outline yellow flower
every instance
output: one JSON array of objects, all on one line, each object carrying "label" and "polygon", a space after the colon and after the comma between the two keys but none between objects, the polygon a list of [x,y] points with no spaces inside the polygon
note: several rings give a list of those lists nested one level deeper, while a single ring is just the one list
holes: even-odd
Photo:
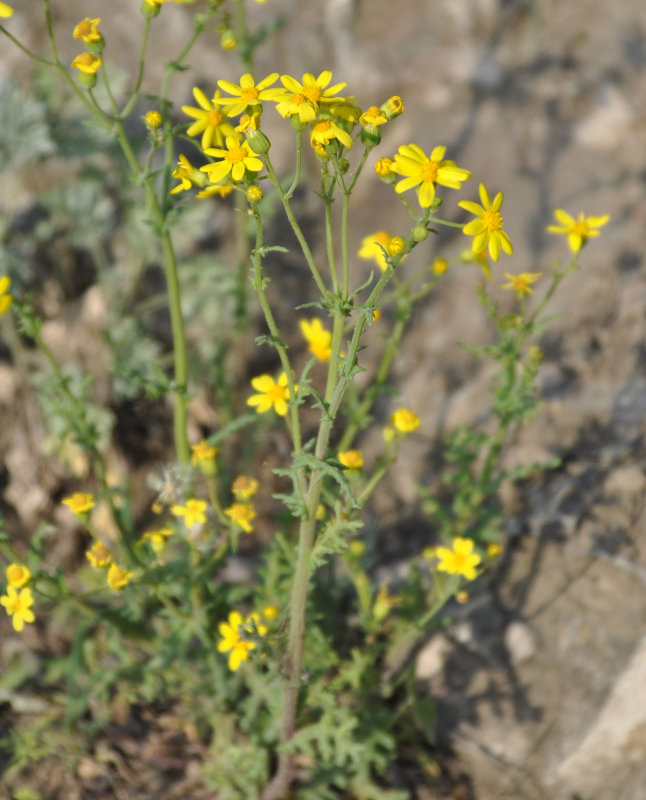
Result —
[{"label": "yellow flower", "polygon": [[237,670],[242,662],[249,660],[249,652],[255,648],[255,642],[242,638],[247,632],[245,628],[241,614],[237,611],[233,611],[229,613],[228,622],[220,622],[218,628],[220,634],[222,638],[218,645],[218,651],[222,653],[229,652],[228,663],[229,668],[233,671]]},{"label": "yellow flower", "polygon": [[34,601],[30,588],[22,588],[19,593],[14,586],[7,587],[7,594],[0,597],[0,604],[4,606],[8,615],[12,616],[12,622],[14,629],[18,632],[22,631],[25,623],[33,623],[35,619],[34,612],[30,609]]},{"label": "yellow flower", "polygon": [[481,561],[480,556],[473,552],[474,548],[474,542],[470,539],[459,537],[454,537],[451,550],[445,547],[438,547],[436,551],[436,555],[439,560],[437,569],[442,572],[461,575],[470,580],[474,580],[477,575],[476,568]]},{"label": "yellow flower", "polygon": [[86,521],[92,508],[95,506],[95,502],[91,493],[75,493],[71,496],[67,497],[62,500],[63,504],[67,505],[75,516],[82,521]]},{"label": "yellow flower", "polygon": [[414,412],[405,408],[398,408],[391,416],[390,421],[397,431],[403,434],[408,434],[417,429],[420,425],[420,419]]},{"label": "yellow flower", "polygon": [[196,122],[192,123],[187,130],[189,137],[202,133],[201,145],[204,150],[211,147],[214,142],[219,147],[223,147],[224,137],[234,135],[233,126],[228,122],[224,113],[214,105],[221,95],[220,91],[216,92],[212,103],[200,88],[194,86],[193,91],[194,97],[200,107],[182,106],[182,111],[189,116],[195,118]]},{"label": "yellow flower", "polygon": [[376,106],[370,106],[359,118],[359,123],[365,127],[369,126],[378,127],[384,124],[388,121],[384,113]]},{"label": "yellow flower", "polygon": [[272,605],[267,605],[263,610],[263,615],[267,620],[271,620],[275,619],[278,615],[279,611],[277,607]]},{"label": "yellow flower", "polygon": [[112,561],[112,552],[100,541],[96,541],[91,548],[87,550],[85,554],[92,567],[97,568],[108,567]]},{"label": "yellow flower", "polygon": [[446,273],[449,265],[447,259],[437,257],[433,262],[432,267],[433,272],[436,276],[440,276]]},{"label": "yellow flower", "polygon": [[338,140],[343,145],[347,148],[352,148],[353,141],[350,135],[332,120],[326,119],[315,124],[312,128],[310,137],[311,145],[315,149],[324,147],[334,140]]},{"label": "yellow flower", "polygon": [[468,170],[458,167],[453,160],[443,160],[447,148],[443,146],[435,147],[428,157],[417,144],[402,145],[394,159],[392,171],[405,177],[396,184],[395,189],[400,194],[419,185],[418,196],[421,207],[426,208],[431,205],[435,197],[435,184],[455,189],[460,189],[463,181],[470,179],[471,174]]},{"label": "yellow flower", "polygon": [[202,524],[206,522],[206,518],[205,511],[208,505],[205,501],[193,498],[189,498],[186,502],[185,506],[175,504],[171,508],[171,513],[179,517],[183,517],[186,526],[190,528],[197,524]]},{"label": "yellow flower", "polygon": [[487,547],[486,552],[487,558],[492,559],[496,558],[497,556],[501,554],[503,550],[503,546],[498,543],[491,542]]},{"label": "yellow flower", "polygon": [[180,183],[171,189],[169,193],[174,194],[188,190],[194,186],[202,188],[207,186],[209,182],[207,177],[198,169],[192,165],[184,155],[179,155],[178,165],[175,170],[171,173],[172,177],[180,181]]},{"label": "yellow flower", "polygon": [[505,272],[505,277],[510,281],[505,284],[501,284],[502,289],[503,288],[513,289],[519,298],[521,298],[533,292],[531,284],[537,281],[542,275],[542,273],[522,273],[514,275]]},{"label": "yellow flower", "polygon": [[361,451],[357,449],[352,450],[338,452],[337,457],[339,462],[349,470],[360,470],[363,466],[363,456]]},{"label": "yellow flower", "polygon": [[386,258],[386,254],[389,250],[389,246],[393,237],[388,232],[381,230],[362,239],[362,244],[358,254],[359,258],[367,260],[374,260],[381,270],[385,271],[388,265]]},{"label": "yellow flower", "polygon": [[599,217],[585,217],[584,212],[580,212],[577,220],[562,209],[556,209],[553,213],[560,225],[551,225],[547,227],[547,231],[554,234],[567,236],[570,249],[575,253],[579,252],[586,243],[589,238],[598,237],[600,232],[596,229],[606,224],[609,220],[611,216],[607,215]]},{"label": "yellow flower", "polygon": [[0,18],[7,18],[12,16],[14,12],[12,7],[7,4],[3,2],[0,2]]},{"label": "yellow flower", "polygon": [[315,318],[310,321],[304,320],[300,320],[299,324],[304,337],[307,341],[309,350],[319,361],[329,361],[331,356],[331,348],[332,336],[331,332],[324,328],[319,318]]},{"label": "yellow flower", "polygon": [[493,261],[497,261],[499,257],[501,248],[506,254],[511,255],[513,251],[513,246],[506,232],[502,229],[503,223],[503,217],[499,214],[503,201],[503,193],[499,191],[492,202],[489,194],[483,183],[479,185],[479,194],[482,205],[469,201],[461,201],[457,204],[477,217],[463,227],[463,233],[469,236],[473,236],[472,249],[474,253],[479,253],[487,248]]},{"label": "yellow flower", "polygon": [[250,106],[259,106],[262,100],[276,100],[284,91],[280,89],[268,89],[278,78],[278,73],[272,73],[256,84],[251,73],[246,73],[240,77],[240,86],[226,80],[218,80],[218,86],[233,96],[228,98],[214,98],[213,103],[227,107],[227,116],[235,116],[244,112]]},{"label": "yellow flower", "polygon": [[232,521],[246,532],[250,534],[253,530],[252,521],[256,518],[256,513],[251,505],[244,503],[234,503],[229,508],[224,509],[225,513]]},{"label": "yellow flower", "polygon": [[164,550],[166,546],[167,540],[173,533],[173,529],[166,527],[147,532],[140,538],[139,543],[149,542],[155,554],[160,555]]},{"label": "yellow flower", "polygon": [[116,591],[126,586],[131,580],[135,572],[125,570],[119,567],[116,563],[112,563],[108,569],[107,582],[110,588]]},{"label": "yellow flower", "polygon": [[283,92],[276,106],[278,113],[285,117],[298,115],[300,122],[305,123],[314,121],[318,115],[320,106],[332,101],[337,102],[342,98],[333,98],[339,91],[345,87],[347,83],[340,83],[327,87],[332,78],[332,71],[324,71],[317,77],[310,73],[302,75],[302,83],[288,75],[281,76],[281,81],[288,92]]},{"label": "yellow flower", "polygon": [[14,298],[9,292],[11,281],[7,275],[0,278],[0,314],[5,313],[10,307]]},{"label": "yellow flower", "polygon": [[387,157],[383,157],[378,159],[376,163],[374,168],[377,175],[382,178],[388,176],[392,174],[393,160]]},{"label": "yellow flower", "polygon": [[255,495],[258,489],[259,484],[257,480],[245,475],[241,475],[234,480],[231,489],[236,499],[243,501],[247,501]]},{"label": "yellow flower", "polygon": [[102,41],[104,39],[98,30],[98,26],[101,21],[100,18],[93,19],[85,18],[74,27],[73,32],[73,38],[82,40],[85,43],[94,43]]},{"label": "yellow flower", "polygon": [[88,75],[95,75],[102,64],[102,58],[90,52],[84,52],[75,57],[71,64],[71,66],[78,69],[82,73]]},{"label": "yellow flower", "polygon": [[462,605],[466,604],[469,600],[469,593],[464,590],[457,592],[456,597],[457,602]]},{"label": "yellow flower", "polygon": [[6,576],[9,587],[10,585],[17,589],[22,587],[29,582],[32,576],[28,567],[14,563],[11,563],[6,569]]},{"label": "yellow flower", "polygon": [[238,182],[245,176],[245,169],[256,173],[262,169],[263,163],[249,145],[247,141],[241,143],[238,134],[225,137],[226,149],[218,148],[206,148],[204,153],[223,160],[216,163],[203,165],[200,169],[208,174],[211,183],[218,183],[230,174],[233,181]]},{"label": "yellow flower", "polygon": [[218,448],[209,444],[206,440],[190,446],[193,452],[192,459],[192,463],[194,467],[199,467],[202,472],[208,476],[212,476],[216,474],[217,469],[215,460],[218,452]]},{"label": "yellow flower", "polygon": [[256,406],[257,413],[264,413],[273,407],[277,414],[281,416],[286,416],[288,409],[289,391],[286,373],[282,372],[276,383],[271,375],[265,374],[252,379],[251,384],[258,394],[253,395],[246,400],[248,406]]}]

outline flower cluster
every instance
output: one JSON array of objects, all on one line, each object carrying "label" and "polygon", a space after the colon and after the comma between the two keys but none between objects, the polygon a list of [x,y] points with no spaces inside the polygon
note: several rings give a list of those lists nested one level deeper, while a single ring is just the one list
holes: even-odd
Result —
[{"label": "flower cluster", "polygon": [[34,601],[31,590],[27,585],[33,576],[27,566],[15,563],[11,563],[6,569],[7,590],[5,595],[0,596],[0,603],[11,618],[14,629],[18,632],[22,631],[25,623],[33,623],[35,619],[34,612],[30,609]]},{"label": "flower cluster", "polygon": [[[352,148],[357,135],[368,148],[379,142],[381,126],[404,110],[401,98],[392,98],[380,107],[372,106],[364,111],[356,105],[353,97],[344,98],[338,95],[346,87],[346,82],[332,83],[332,71],[324,70],[317,76],[306,72],[299,80],[289,75],[282,75],[278,87],[279,73],[272,73],[256,83],[251,73],[242,74],[239,84],[226,80],[218,80],[218,89],[211,99],[197,86],[192,91],[198,106],[182,106],[183,112],[193,119],[187,131],[189,136],[201,136],[201,149],[212,161],[196,170],[183,154],[173,175],[181,182],[172,190],[179,193],[194,186],[201,190],[197,197],[210,196],[207,187],[232,187],[242,183],[253,186],[263,167],[262,157],[268,154],[271,144],[261,128],[263,103],[274,103],[278,114],[289,121],[295,130],[301,132],[310,126],[310,145],[321,159],[340,158],[344,150]],[[361,133],[354,134],[358,126]],[[239,116],[237,123],[231,120]]]},{"label": "flower cluster", "polygon": [[228,621],[219,623],[218,630],[222,638],[218,645],[218,651],[222,653],[229,653],[228,660],[228,667],[235,672],[240,666],[242,662],[249,659],[251,651],[255,649],[259,640],[268,633],[268,626],[264,623],[275,619],[279,611],[273,606],[268,606],[263,609],[262,617],[255,611],[243,618],[242,614],[235,610],[230,612]]},{"label": "flower cluster", "polygon": [[253,529],[252,523],[256,516],[256,512],[251,504],[252,499],[256,493],[259,485],[257,480],[245,475],[240,475],[232,483],[231,490],[236,501],[223,511],[234,524],[247,533],[251,533]]}]

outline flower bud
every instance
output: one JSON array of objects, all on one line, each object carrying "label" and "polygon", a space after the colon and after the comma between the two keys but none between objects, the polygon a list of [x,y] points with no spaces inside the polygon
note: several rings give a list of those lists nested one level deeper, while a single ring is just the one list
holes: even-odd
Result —
[{"label": "flower bud", "polygon": [[440,276],[446,273],[449,265],[447,260],[442,258],[436,258],[433,263],[431,268],[433,272],[436,276]]},{"label": "flower bud", "polygon": [[388,121],[389,121],[403,113],[404,109],[404,105],[402,99],[398,96],[393,96],[380,106],[380,110],[386,117]]},{"label": "flower bud", "polygon": [[264,155],[268,153],[271,147],[271,144],[267,136],[261,131],[250,127],[245,132],[246,139],[252,151],[258,155]]},{"label": "flower bud", "polygon": [[157,17],[159,14],[161,9],[160,5],[154,2],[150,2],[150,0],[143,0],[140,9],[145,18],[151,19]]},{"label": "flower bud", "polygon": [[405,251],[406,247],[406,243],[403,238],[398,236],[394,236],[390,241],[387,248],[390,256],[395,256],[399,255]]},{"label": "flower bud", "polygon": [[419,243],[424,241],[428,235],[428,229],[423,225],[417,225],[413,228],[412,235],[415,241]]},{"label": "flower bud", "polygon": [[247,199],[251,204],[256,204],[261,201],[264,195],[262,188],[256,184],[249,186],[246,193]]},{"label": "flower bud", "polygon": [[220,40],[220,44],[223,49],[228,50],[233,50],[237,47],[239,42],[237,37],[232,30],[228,29],[222,33]]},{"label": "flower bud", "polygon": [[154,130],[158,129],[162,125],[163,121],[162,116],[160,112],[155,110],[151,110],[145,114],[144,119],[146,125],[149,129]]}]

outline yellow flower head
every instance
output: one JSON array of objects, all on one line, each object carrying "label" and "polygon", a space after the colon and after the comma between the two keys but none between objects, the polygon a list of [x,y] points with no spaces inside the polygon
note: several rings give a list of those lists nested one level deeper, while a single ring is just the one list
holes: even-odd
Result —
[{"label": "yellow flower head", "polygon": [[258,489],[259,485],[258,481],[251,477],[244,475],[239,475],[232,483],[231,490],[237,500],[243,501],[247,501],[255,495]]},{"label": "yellow flower head", "polygon": [[513,275],[505,272],[505,276],[509,282],[505,284],[501,284],[501,287],[514,290],[519,298],[522,298],[533,292],[531,285],[539,279],[542,275],[542,273],[521,273],[517,275]]},{"label": "yellow flower head", "polygon": [[412,411],[405,408],[399,408],[391,415],[390,422],[399,433],[408,434],[416,430],[420,425],[420,418]]},{"label": "yellow flower head", "polygon": [[12,7],[7,4],[3,2],[0,2],[0,18],[7,18],[12,16],[14,12]]},{"label": "yellow flower head", "polygon": [[257,204],[263,199],[264,193],[261,187],[255,184],[250,186],[249,186],[246,193],[247,199],[251,204]]},{"label": "yellow flower head", "polygon": [[238,611],[231,611],[227,622],[220,622],[218,628],[220,635],[222,638],[218,645],[218,651],[222,653],[229,652],[228,663],[229,668],[233,671],[237,670],[242,662],[248,660],[250,651],[256,648],[255,643],[246,637],[248,633],[245,627],[242,616]]},{"label": "yellow flower head", "polygon": [[328,105],[331,101],[338,102],[341,98],[333,98],[337,93],[346,86],[346,83],[339,83],[332,86],[328,86],[332,78],[332,71],[324,71],[317,77],[309,73],[303,74],[301,83],[289,75],[281,75],[281,81],[287,90],[277,100],[276,110],[285,118],[297,115],[301,123],[311,122],[315,120],[322,105]]},{"label": "yellow flower head", "polygon": [[173,194],[188,190],[194,186],[202,188],[207,186],[209,182],[207,177],[201,171],[194,167],[184,155],[179,155],[178,165],[175,170],[171,173],[172,177],[180,181],[180,183],[171,189],[170,193]]},{"label": "yellow flower head", "polygon": [[323,147],[323,156],[325,153],[324,147],[333,141],[337,140],[348,149],[352,147],[353,142],[352,137],[335,122],[330,119],[325,119],[315,124],[312,128],[310,137],[311,145],[320,155]]},{"label": "yellow flower head", "polygon": [[206,440],[190,446],[193,452],[192,463],[194,467],[199,467],[204,474],[208,476],[213,476],[216,472],[216,456],[218,452],[218,448],[209,444]]},{"label": "yellow flower head", "polygon": [[176,504],[171,507],[171,513],[179,517],[183,517],[187,527],[191,528],[196,524],[204,524],[206,521],[206,514],[204,513],[207,507],[207,503],[205,501],[193,498],[188,498],[184,506]]},{"label": "yellow flower head", "polygon": [[378,127],[386,123],[388,120],[384,113],[376,106],[371,106],[364,112],[363,112],[359,118],[359,122],[362,126],[366,127],[370,126],[374,127]]},{"label": "yellow flower head", "polygon": [[267,605],[263,610],[263,615],[267,620],[271,620],[275,619],[278,615],[279,611],[277,607],[272,605]]},{"label": "yellow flower head", "polygon": [[495,558],[502,553],[503,549],[502,545],[493,542],[488,545],[486,551],[487,558],[491,559]]},{"label": "yellow flower head", "polygon": [[402,145],[395,156],[392,168],[393,172],[405,177],[395,185],[395,190],[400,194],[419,185],[418,196],[421,208],[426,208],[431,205],[435,197],[435,186],[439,185],[455,189],[460,189],[463,181],[470,179],[471,174],[468,170],[458,167],[454,161],[443,159],[447,148],[443,146],[435,147],[428,157],[417,144]]},{"label": "yellow flower head", "polygon": [[439,560],[437,569],[442,572],[461,575],[469,580],[473,580],[477,577],[476,567],[480,564],[481,560],[480,556],[473,552],[474,548],[474,542],[470,539],[459,537],[454,537],[452,545],[452,549],[441,547],[436,548],[436,555]]},{"label": "yellow flower head", "polygon": [[317,317],[309,321],[301,319],[299,323],[303,335],[308,343],[308,349],[314,356],[318,360],[326,362],[330,360],[332,336],[331,332],[326,329]]},{"label": "yellow flower head", "polygon": [[116,591],[125,587],[131,580],[135,572],[125,570],[123,569],[113,562],[108,569],[107,578],[107,582],[110,588]]},{"label": "yellow flower head", "polygon": [[156,110],[149,110],[144,116],[144,121],[147,127],[152,130],[155,130],[162,126],[163,118],[160,112]]},{"label": "yellow flower head", "polygon": [[7,588],[7,594],[0,597],[0,604],[5,607],[7,614],[11,616],[14,629],[18,632],[22,631],[25,623],[33,623],[35,619],[34,612],[30,609],[34,601],[29,587],[21,589],[19,593],[14,585]]},{"label": "yellow flower head", "polygon": [[234,135],[234,128],[227,120],[226,116],[215,104],[222,94],[218,90],[211,103],[200,88],[194,86],[193,91],[194,97],[200,107],[182,106],[182,112],[197,120],[186,129],[189,136],[195,136],[202,133],[201,145],[204,150],[211,147],[214,142],[217,147],[223,147],[224,137]]},{"label": "yellow flower head", "polygon": [[404,104],[400,96],[392,96],[380,107],[380,111],[384,114],[387,120],[390,120],[402,114],[404,110]]},{"label": "yellow flower head", "polygon": [[218,80],[218,87],[234,96],[226,98],[214,98],[213,103],[227,107],[227,115],[231,117],[243,113],[249,106],[254,107],[260,106],[262,100],[276,100],[283,94],[283,90],[267,88],[278,79],[278,73],[272,73],[256,84],[251,74],[247,73],[240,77],[240,86],[226,80]]},{"label": "yellow flower head", "polygon": [[92,567],[97,568],[108,567],[112,561],[112,552],[100,541],[96,541],[91,548],[87,550],[85,554]]},{"label": "yellow flower head", "polygon": [[362,239],[362,244],[358,254],[359,258],[367,260],[374,260],[381,270],[385,271],[388,265],[386,255],[389,251],[390,244],[393,237],[388,232],[381,230]]},{"label": "yellow flower head", "polygon": [[580,212],[578,218],[575,219],[562,209],[556,209],[553,213],[560,225],[551,225],[547,227],[547,231],[554,234],[567,236],[570,249],[575,253],[579,252],[587,242],[589,238],[593,238],[599,236],[599,228],[606,224],[609,220],[611,216],[607,215],[599,217],[585,217],[584,213]]},{"label": "yellow flower head", "polygon": [[488,248],[492,260],[497,261],[500,255],[501,248],[506,254],[511,255],[513,251],[513,246],[506,232],[502,229],[503,221],[500,211],[503,201],[503,192],[498,192],[492,203],[489,193],[483,183],[479,185],[479,194],[482,205],[469,201],[460,201],[458,205],[477,217],[463,227],[463,233],[469,236],[473,236],[472,248],[473,252],[478,253]]},{"label": "yellow flower head", "polygon": [[251,385],[258,393],[248,398],[246,402],[250,406],[255,406],[258,413],[264,413],[268,411],[273,407],[278,415],[283,416],[287,415],[289,395],[287,374],[283,371],[276,382],[271,375],[265,374],[252,379]]},{"label": "yellow flower head", "polygon": [[211,183],[218,183],[230,174],[233,181],[238,182],[244,177],[246,170],[257,172],[262,169],[263,163],[249,145],[247,141],[241,142],[239,136],[235,133],[231,136],[227,136],[225,141],[226,149],[218,148],[207,148],[204,152],[221,160],[215,163],[203,165],[200,169],[208,174]]},{"label": "yellow flower head", "polygon": [[349,470],[360,470],[363,466],[363,456],[361,450],[355,449],[354,450],[342,451],[338,452],[337,457],[339,462]]},{"label": "yellow flower head", "polygon": [[383,157],[378,159],[376,163],[374,168],[377,175],[382,178],[386,177],[392,174],[393,160],[387,157]]},{"label": "yellow flower head", "polygon": [[93,19],[85,18],[74,27],[73,34],[73,38],[82,40],[85,43],[95,43],[100,42],[104,39],[98,29],[98,25],[102,22],[100,18]]},{"label": "yellow flower head", "polygon": [[152,549],[157,556],[161,555],[166,547],[167,540],[173,533],[173,529],[166,527],[147,532],[140,538],[139,543],[149,542]]},{"label": "yellow flower head", "polygon": [[0,278],[0,314],[6,313],[10,307],[14,298],[9,292],[11,281],[7,275]]},{"label": "yellow flower head", "polygon": [[439,257],[434,260],[431,268],[434,274],[439,277],[447,272],[449,264],[447,260]]},{"label": "yellow flower head", "polygon": [[95,75],[102,64],[102,60],[101,57],[89,52],[84,52],[75,57],[71,64],[71,66],[78,69],[82,73],[88,75]]},{"label": "yellow flower head", "polygon": [[252,521],[256,518],[256,513],[252,506],[247,503],[234,503],[224,510],[226,515],[237,525],[246,532],[250,534],[253,530]]},{"label": "yellow flower head", "polygon": [[62,500],[63,504],[67,505],[75,516],[82,521],[86,521],[92,508],[96,505],[92,494],[88,493],[75,493],[71,496],[67,497]]},{"label": "yellow flower head", "polygon": [[28,583],[32,576],[32,575],[28,567],[14,563],[11,563],[6,569],[6,576],[8,585],[17,589],[22,587]]}]

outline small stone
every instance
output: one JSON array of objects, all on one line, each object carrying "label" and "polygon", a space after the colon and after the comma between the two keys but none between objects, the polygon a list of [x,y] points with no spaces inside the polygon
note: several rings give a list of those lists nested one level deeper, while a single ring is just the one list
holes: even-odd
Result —
[{"label": "small stone", "polygon": [[527,624],[516,619],[508,625],[506,629],[504,639],[512,664],[516,665],[530,658],[535,653],[536,647],[535,635]]},{"label": "small stone", "polygon": [[444,668],[448,654],[452,650],[452,646],[448,639],[442,635],[437,635],[428,642],[418,655],[415,666],[415,677],[419,680],[429,680],[441,673]]}]

